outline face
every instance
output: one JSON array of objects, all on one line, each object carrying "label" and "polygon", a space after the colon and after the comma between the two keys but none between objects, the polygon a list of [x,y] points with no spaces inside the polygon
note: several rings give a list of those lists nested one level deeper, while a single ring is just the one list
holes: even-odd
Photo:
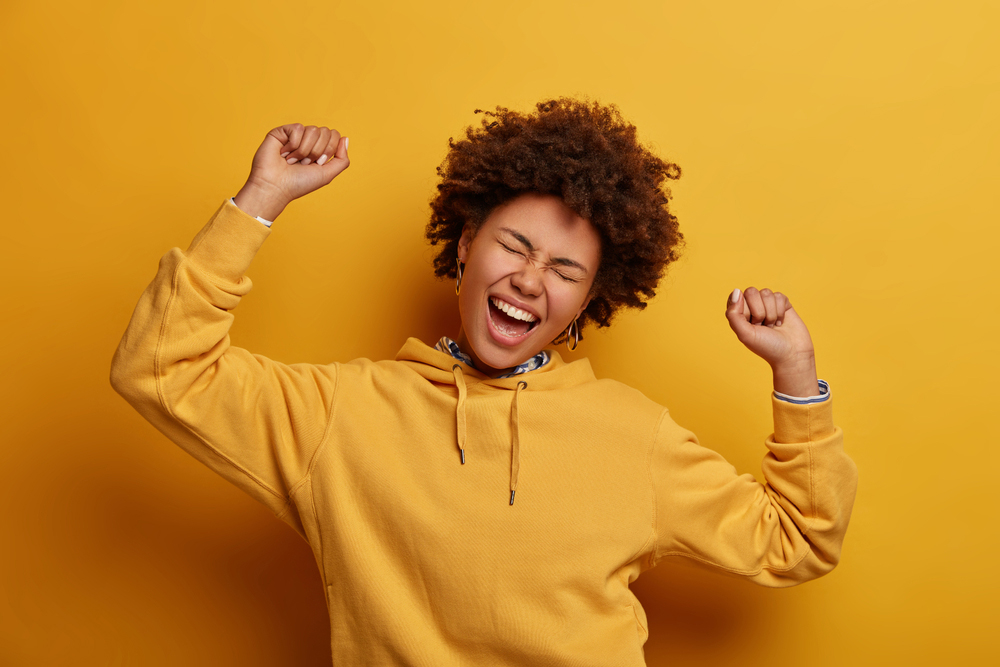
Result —
[{"label": "face", "polygon": [[462,328],[458,341],[459,346],[472,356],[478,370],[494,376],[531,358],[559,336],[586,307],[600,260],[600,236],[593,226],[552,195],[524,194],[493,211],[475,233],[467,226],[459,242],[458,257],[465,265],[459,300]]}]

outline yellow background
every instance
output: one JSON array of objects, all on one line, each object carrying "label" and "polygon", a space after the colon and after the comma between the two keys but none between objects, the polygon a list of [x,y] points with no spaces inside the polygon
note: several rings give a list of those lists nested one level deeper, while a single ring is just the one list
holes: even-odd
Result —
[{"label": "yellow background", "polygon": [[860,489],[840,568],[821,580],[788,590],[770,590],[679,562],[649,572],[635,585],[650,616],[649,665],[767,665],[972,664],[996,657],[997,595],[997,276],[1000,86],[997,2],[953,2],[469,2],[25,2],[0,5],[2,295],[0,448],[0,663],[7,665],[328,665],[327,609],[308,545],[274,517],[169,443],[111,390],[107,377],[112,353],[162,253],[188,242],[224,199],[238,191],[265,131],[286,122],[329,124],[351,137],[352,166],[332,186],[288,207],[249,273],[256,286],[237,311],[234,343],[286,362],[389,358],[411,334],[429,342],[458,328],[451,285],[433,281],[422,232],[447,139],[475,120],[473,109],[504,105],[524,110],[545,97],[576,94],[618,104],[646,142],[685,170],[673,193],[688,247],[646,312],[623,315],[612,329],[589,334],[581,347],[600,374],[637,386],[745,472],[757,473],[770,423],[768,369],[736,341],[723,317],[724,299],[734,287],[767,286],[787,292],[813,333],[821,376],[831,381],[848,450],[860,468]]}]

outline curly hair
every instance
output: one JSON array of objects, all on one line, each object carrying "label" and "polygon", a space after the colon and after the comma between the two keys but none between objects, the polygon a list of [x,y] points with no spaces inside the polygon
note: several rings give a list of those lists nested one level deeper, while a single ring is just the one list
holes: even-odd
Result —
[{"label": "curly hair", "polygon": [[591,301],[578,320],[581,329],[590,322],[605,328],[623,307],[644,309],[669,264],[677,258],[683,239],[675,216],[668,209],[670,194],[664,180],[680,178],[681,167],[658,157],[638,143],[635,126],[623,120],[616,106],[563,98],[539,102],[535,114],[522,114],[497,105],[496,111],[475,110],[483,115],[481,127],[468,126],[463,140],[449,139],[449,152],[437,171],[441,179],[436,198],[431,202],[432,216],[425,233],[432,246],[442,245],[434,259],[435,276],[455,278],[459,238],[468,223],[475,233],[495,208],[529,192],[555,195],[599,232],[601,243],[601,261],[593,283]]}]

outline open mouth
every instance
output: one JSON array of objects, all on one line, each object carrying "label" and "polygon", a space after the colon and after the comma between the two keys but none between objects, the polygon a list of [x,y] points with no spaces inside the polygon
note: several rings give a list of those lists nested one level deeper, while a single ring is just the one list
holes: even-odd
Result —
[{"label": "open mouth", "polygon": [[489,305],[489,316],[496,331],[503,336],[509,338],[518,338],[526,335],[538,325],[540,321],[536,316],[528,312],[518,309],[496,297],[490,297],[488,301]]}]

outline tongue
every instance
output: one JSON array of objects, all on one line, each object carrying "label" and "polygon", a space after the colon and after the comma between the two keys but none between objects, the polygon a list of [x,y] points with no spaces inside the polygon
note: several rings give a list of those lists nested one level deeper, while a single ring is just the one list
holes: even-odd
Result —
[{"label": "tongue", "polygon": [[525,334],[531,327],[531,323],[511,317],[502,311],[496,308],[491,301],[490,308],[492,319],[497,328],[503,335],[510,336],[519,336]]}]

